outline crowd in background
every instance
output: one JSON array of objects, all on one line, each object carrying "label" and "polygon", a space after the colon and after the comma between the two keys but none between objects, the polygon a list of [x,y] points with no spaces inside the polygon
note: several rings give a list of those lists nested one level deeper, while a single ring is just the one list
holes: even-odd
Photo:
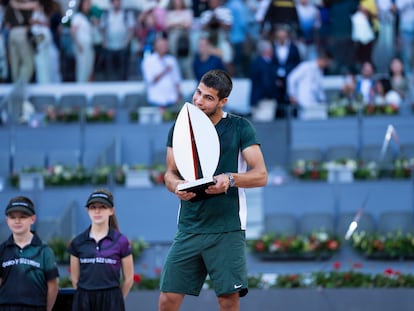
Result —
[{"label": "crowd in background", "polygon": [[[200,79],[203,73],[213,68],[226,69],[233,77],[252,79],[251,106],[256,107],[261,100],[270,98],[277,101],[279,109],[275,116],[283,117],[285,105],[300,104],[300,92],[306,92],[314,97],[315,102],[325,101],[320,83],[322,76],[328,74],[348,76],[359,75],[367,63],[372,64],[376,74],[382,74],[393,89],[396,83],[390,75],[390,64],[400,60],[405,84],[413,69],[412,56],[412,46],[414,39],[414,0],[230,0],[145,0],[141,7],[132,9],[124,6],[121,0],[109,0],[109,7],[103,9],[91,0],[77,0],[74,12],[66,22],[62,22],[65,13],[56,0],[3,0],[1,9],[2,35],[0,42],[0,79],[5,82],[15,82],[19,80],[35,83],[51,83],[63,81],[111,81],[144,80],[149,85],[164,81],[164,87],[154,89],[154,95],[161,89],[174,89],[181,79]],[[163,106],[171,105],[180,96],[178,88],[177,94],[167,99],[148,98],[149,102]],[[161,57],[155,43],[159,37],[165,41]],[[307,88],[300,90],[297,86],[301,77],[306,77]],[[289,81],[288,77],[300,65],[302,71]],[[159,59],[148,62],[150,55],[158,53]],[[157,67],[161,72],[153,72]],[[403,97],[401,90],[396,91]]]}]

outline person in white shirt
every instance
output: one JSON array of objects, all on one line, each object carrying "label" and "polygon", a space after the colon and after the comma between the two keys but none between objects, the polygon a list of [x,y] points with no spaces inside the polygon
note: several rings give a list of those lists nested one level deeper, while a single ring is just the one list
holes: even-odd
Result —
[{"label": "person in white shirt", "polygon": [[123,81],[127,80],[128,74],[129,49],[134,33],[135,20],[132,12],[121,8],[121,0],[111,0],[111,7],[106,14],[101,17],[101,25],[103,32],[103,44],[105,59],[105,64],[106,80],[114,80]]},{"label": "person in white shirt", "polygon": [[74,45],[76,69],[75,77],[77,82],[87,82],[91,80],[93,72],[95,56],[93,42],[93,30],[92,25],[88,18],[88,15],[91,8],[91,0],[80,0],[77,13],[74,14],[71,20],[71,35]]},{"label": "person in white shirt", "polygon": [[308,107],[327,103],[326,102],[326,96],[323,85],[323,79],[324,71],[330,64],[332,60],[332,57],[330,53],[325,51],[319,51],[316,59],[314,60],[305,61],[301,63],[291,71],[287,78],[287,91],[290,102],[298,111],[298,116],[301,116],[302,110]]},{"label": "person in white shirt", "polygon": [[180,102],[181,96],[180,86],[182,79],[177,60],[174,56],[168,54],[169,45],[168,44],[168,39],[164,36],[158,33],[154,45],[154,51],[152,54],[145,56],[142,62],[142,74],[146,85],[147,101],[150,106],[161,107],[165,108],[173,106]]},{"label": "person in white shirt", "polygon": [[36,2],[35,8],[32,15],[31,22],[31,32],[37,39],[34,61],[35,61],[35,72],[36,82],[40,84],[55,83],[61,82],[59,58],[59,54],[57,49],[53,42],[52,33],[50,29],[49,17],[52,11],[51,2],[49,1],[44,1],[42,6],[39,2]]}]

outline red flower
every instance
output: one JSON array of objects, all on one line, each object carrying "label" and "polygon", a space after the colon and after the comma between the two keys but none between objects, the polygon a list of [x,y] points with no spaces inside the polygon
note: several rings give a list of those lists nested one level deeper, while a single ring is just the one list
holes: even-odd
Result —
[{"label": "red flower", "polygon": [[320,178],[320,174],[319,171],[312,171],[311,174],[311,178],[314,179],[318,179]]},{"label": "red flower", "polygon": [[288,277],[291,282],[292,280],[292,282],[297,280],[298,276],[295,274],[291,274],[293,275],[289,275]]},{"label": "red flower", "polygon": [[358,269],[362,268],[362,264],[359,262],[355,263],[354,262],[353,267],[354,269]]},{"label": "red flower", "polygon": [[155,273],[157,276],[161,275],[161,269],[162,268],[158,267],[156,268],[155,269]]},{"label": "red flower", "polygon": [[278,247],[278,248],[282,246],[282,242],[279,240],[275,240],[273,243],[274,246]]},{"label": "red flower", "polygon": [[369,105],[365,108],[367,109],[367,113],[371,114],[375,113],[375,106],[373,105]]},{"label": "red flower", "polygon": [[108,116],[112,118],[115,116],[115,110],[113,109],[109,109],[107,113]]},{"label": "red flower", "polygon": [[141,278],[140,274],[134,274],[133,281],[134,279],[134,283],[140,283],[141,282]]},{"label": "red flower", "polygon": [[265,244],[261,241],[257,241],[255,245],[255,247],[256,251],[261,252],[265,250]]},{"label": "red flower", "polygon": [[383,242],[379,240],[375,240],[374,243],[374,248],[380,251],[384,249],[384,244]]},{"label": "red flower", "polygon": [[327,248],[330,250],[334,250],[338,249],[339,245],[340,244],[336,241],[334,240],[329,240],[327,244]]},{"label": "red flower", "polygon": [[338,261],[337,261],[333,263],[333,267],[335,270],[339,270],[341,267],[341,263]]},{"label": "red flower", "polygon": [[389,276],[393,275],[394,273],[394,272],[391,268],[387,268],[384,272],[384,274],[388,275]]}]

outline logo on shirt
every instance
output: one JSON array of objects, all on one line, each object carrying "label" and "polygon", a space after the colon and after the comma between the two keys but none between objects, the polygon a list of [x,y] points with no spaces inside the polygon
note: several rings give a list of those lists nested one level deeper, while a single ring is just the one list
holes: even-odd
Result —
[{"label": "logo on shirt", "polygon": [[110,264],[115,265],[117,262],[117,260],[109,258],[97,257],[95,258],[81,258],[79,259],[81,264],[96,264],[94,263],[101,264]]}]

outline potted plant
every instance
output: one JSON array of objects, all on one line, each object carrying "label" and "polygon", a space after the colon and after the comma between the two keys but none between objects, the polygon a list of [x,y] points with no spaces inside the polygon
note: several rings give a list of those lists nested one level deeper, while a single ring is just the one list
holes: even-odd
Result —
[{"label": "potted plant", "polygon": [[49,247],[50,246],[54,253],[56,260],[58,264],[68,264],[70,256],[67,250],[68,245],[68,241],[65,240],[61,238],[55,237],[48,242]]},{"label": "potted plant", "polygon": [[329,258],[339,250],[341,242],[338,238],[323,231],[317,231],[307,235],[298,235],[294,236],[280,235],[272,233],[262,235],[259,239],[248,241],[248,245],[251,252],[264,260],[276,260],[281,259],[286,260],[295,259],[312,260],[317,259],[324,260]]},{"label": "potted plant", "polygon": [[372,259],[410,259],[414,258],[414,236],[411,232],[403,233],[400,231],[390,232],[386,234],[374,233],[368,233],[364,231],[359,232],[355,232],[352,237],[351,243],[353,249],[360,253],[367,258]]},{"label": "potted plant", "polygon": [[142,254],[142,253],[149,245],[142,239],[134,239],[130,241],[131,249],[132,254],[135,261],[139,259]]}]

